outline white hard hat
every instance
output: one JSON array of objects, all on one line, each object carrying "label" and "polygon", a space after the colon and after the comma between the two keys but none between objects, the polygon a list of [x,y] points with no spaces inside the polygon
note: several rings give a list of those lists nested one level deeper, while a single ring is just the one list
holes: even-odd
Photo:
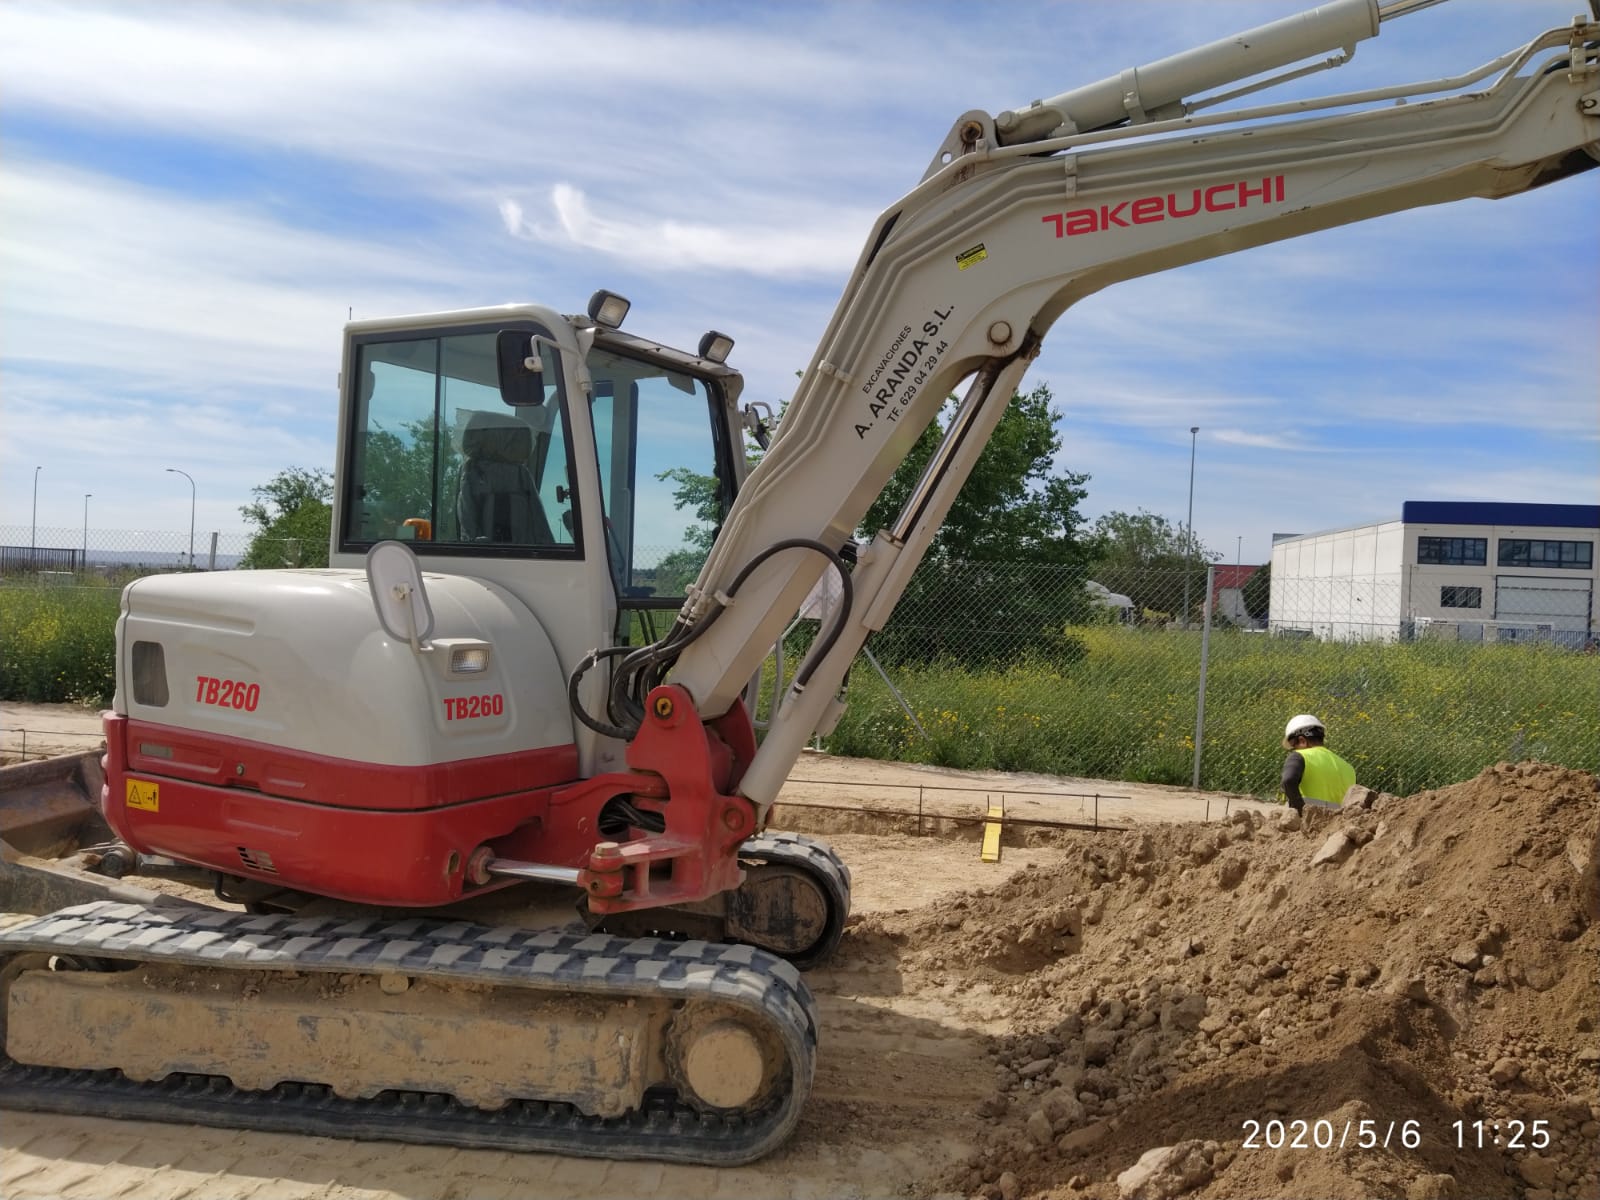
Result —
[{"label": "white hard hat", "polygon": [[1300,714],[1290,719],[1285,728],[1284,741],[1286,745],[1297,735],[1307,733],[1314,730],[1320,733],[1324,731],[1324,724],[1317,716],[1310,714]]}]

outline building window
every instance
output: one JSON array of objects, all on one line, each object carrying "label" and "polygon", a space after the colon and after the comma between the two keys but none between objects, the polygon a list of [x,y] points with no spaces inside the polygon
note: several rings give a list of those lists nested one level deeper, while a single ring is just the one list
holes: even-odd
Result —
[{"label": "building window", "polygon": [[1418,564],[1441,565],[1463,565],[1482,566],[1487,564],[1487,538],[1418,536],[1417,559]]},{"label": "building window", "polygon": [[1482,607],[1482,588],[1473,586],[1442,586],[1440,590],[1440,608],[1478,609]]},{"label": "building window", "polygon": [[1498,544],[1498,565],[1503,566],[1588,570],[1592,568],[1594,545],[1592,541],[1556,540],[1501,539]]}]

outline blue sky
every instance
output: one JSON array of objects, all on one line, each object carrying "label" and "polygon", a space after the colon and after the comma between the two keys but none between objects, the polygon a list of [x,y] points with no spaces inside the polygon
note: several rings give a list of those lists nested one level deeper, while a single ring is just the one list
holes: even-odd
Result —
[{"label": "blue sky", "polygon": [[[191,495],[171,466],[195,477],[199,529],[237,531],[250,488],[288,466],[332,466],[341,326],[349,312],[363,318],[522,300],[578,312],[598,286],[630,296],[629,330],[689,348],[712,326],[733,334],[748,397],[779,406],[807,362],[875,215],[915,185],[954,119],[971,107],[997,112],[1299,10],[1297,1],[1081,0],[987,4],[521,3],[9,3],[0,12],[0,528],[28,527],[38,466],[38,527],[77,531],[89,492],[91,530],[185,530]],[[1120,285],[1085,301],[1058,321],[1026,385],[1050,383],[1060,415],[1063,468],[1090,473],[1086,515],[1145,507],[1181,523],[1187,501],[1191,425],[1199,425],[1193,524],[1224,560],[1263,561],[1272,531],[1308,531],[1395,517],[1406,498],[1600,502],[1600,170],[1523,196],[1418,210]],[[1282,93],[1300,95],[1453,75],[1571,20],[1582,0],[1456,0],[1386,25],[1347,65]]]}]

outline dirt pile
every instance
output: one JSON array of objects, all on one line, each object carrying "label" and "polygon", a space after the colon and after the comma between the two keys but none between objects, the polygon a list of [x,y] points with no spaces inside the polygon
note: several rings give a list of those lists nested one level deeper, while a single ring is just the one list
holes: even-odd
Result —
[{"label": "dirt pile", "polygon": [[965,1195],[1160,1200],[1176,1197],[1600,1198],[1600,1114],[1597,962],[1600,951],[1600,793],[1595,776],[1533,763],[1495,766],[1470,782],[1405,798],[1375,796],[1338,814],[1236,813],[1223,825],[1163,827],[1099,837],[1073,853],[1063,870],[1025,869],[998,888],[859,923],[851,935],[866,954],[878,939],[892,944],[902,976],[958,992],[981,992],[1012,1031],[994,1038],[995,1088],[976,1111],[978,1152],[942,1183]]}]

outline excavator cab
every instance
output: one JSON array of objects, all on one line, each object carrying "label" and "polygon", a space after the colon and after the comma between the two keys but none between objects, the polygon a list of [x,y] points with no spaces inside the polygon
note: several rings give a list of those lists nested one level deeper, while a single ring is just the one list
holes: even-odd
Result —
[{"label": "excavator cab", "polygon": [[[348,328],[333,562],[353,566],[377,541],[404,539],[432,571],[491,579],[514,592],[551,630],[560,657],[569,665],[591,648],[654,638],[658,613],[679,608],[746,473],[738,402],[742,378],[722,361],[630,337],[600,320],[562,317],[532,306],[353,324]],[[620,298],[603,292],[591,308],[614,321]],[[704,350],[727,356],[726,338]]]}]

